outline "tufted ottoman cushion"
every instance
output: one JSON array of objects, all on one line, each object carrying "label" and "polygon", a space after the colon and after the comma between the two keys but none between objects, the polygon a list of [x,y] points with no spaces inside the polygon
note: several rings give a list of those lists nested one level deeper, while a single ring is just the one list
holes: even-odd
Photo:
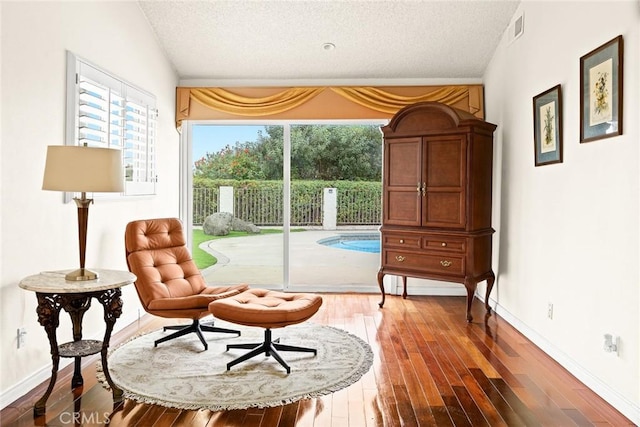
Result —
[{"label": "tufted ottoman cushion", "polygon": [[267,328],[278,328],[293,324],[300,323],[308,319],[316,313],[322,304],[322,298],[317,295],[306,293],[289,293],[260,289],[251,289],[234,296],[214,301],[209,304],[209,310],[216,318],[243,325]]},{"label": "tufted ottoman cushion", "polygon": [[280,355],[278,351],[291,351],[317,354],[317,349],[281,344],[280,339],[272,340],[272,328],[279,328],[305,321],[315,314],[322,304],[322,298],[318,295],[303,293],[288,293],[259,289],[250,289],[237,295],[211,302],[208,307],[210,312],[217,318],[241,325],[261,327],[265,329],[263,343],[227,344],[227,350],[234,349],[246,349],[250,351],[232,361],[227,364],[227,371],[233,366],[261,354],[274,357],[290,374],[291,368]]}]

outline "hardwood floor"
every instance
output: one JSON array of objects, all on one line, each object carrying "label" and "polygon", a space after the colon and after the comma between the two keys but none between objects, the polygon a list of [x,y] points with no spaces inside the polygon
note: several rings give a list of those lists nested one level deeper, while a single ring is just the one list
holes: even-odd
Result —
[{"label": "hardwood floor", "polygon": [[[383,309],[378,308],[379,294],[323,294],[324,304],[311,321],[345,329],[367,341],[375,354],[372,368],[354,385],[333,394],[274,408],[213,412],[205,410],[186,411],[127,401],[113,409],[112,397],[95,379],[96,357],[85,359],[83,373],[85,383],[81,390],[70,391],[71,370],[67,368],[59,376],[55,389],[48,402],[46,415],[33,419],[32,404],[44,393],[45,383],[0,412],[2,426],[67,425],[99,426],[108,423],[113,426],[224,426],[251,427],[294,426],[345,427],[368,426],[625,426],[633,424],[561,367],[494,313],[485,323],[483,305],[475,300],[473,309],[474,323],[465,322],[465,298],[411,296],[407,299],[389,295]],[[166,321],[150,317],[140,325],[133,324],[113,337],[113,346],[138,332],[157,329]]]}]

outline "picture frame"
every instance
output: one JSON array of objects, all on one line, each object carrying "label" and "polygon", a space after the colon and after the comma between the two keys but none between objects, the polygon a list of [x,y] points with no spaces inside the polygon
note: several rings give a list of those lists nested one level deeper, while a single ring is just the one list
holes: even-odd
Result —
[{"label": "picture frame", "polygon": [[534,161],[536,167],[556,163],[562,163],[563,159],[563,145],[562,92],[561,85],[559,84],[533,97],[534,139]]},{"label": "picture frame", "polygon": [[623,37],[620,35],[590,52],[580,58],[580,142],[584,143],[606,138],[622,135],[623,127]]}]

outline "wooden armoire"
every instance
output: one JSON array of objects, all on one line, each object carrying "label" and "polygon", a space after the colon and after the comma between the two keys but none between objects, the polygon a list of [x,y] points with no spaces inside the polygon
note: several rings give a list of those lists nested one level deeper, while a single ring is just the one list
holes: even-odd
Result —
[{"label": "wooden armoire", "polygon": [[485,308],[490,314],[489,297],[495,278],[491,263],[493,230],[491,222],[492,200],[492,183],[493,135],[496,125],[484,121],[467,112],[436,102],[422,102],[402,108],[382,130],[384,137],[383,190],[383,214],[381,230],[381,266],[378,273],[378,282],[382,295],[381,308],[385,301],[383,279],[386,274],[401,276],[403,281],[403,298],[407,297],[406,277],[411,277],[463,283],[467,291],[467,321],[472,321],[471,306],[477,285],[480,281],[487,280]]}]

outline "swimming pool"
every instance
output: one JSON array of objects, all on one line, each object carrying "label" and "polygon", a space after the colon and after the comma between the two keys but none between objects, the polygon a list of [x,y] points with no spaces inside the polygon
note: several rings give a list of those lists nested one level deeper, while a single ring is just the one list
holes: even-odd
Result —
[{"label": "swimming pool", "polygon": [[318,244],[340,249],[371,253],[380,253],[380,239],[378,234],[366,233],[368,234],[343,234],[322,239],[317,241]]}]

